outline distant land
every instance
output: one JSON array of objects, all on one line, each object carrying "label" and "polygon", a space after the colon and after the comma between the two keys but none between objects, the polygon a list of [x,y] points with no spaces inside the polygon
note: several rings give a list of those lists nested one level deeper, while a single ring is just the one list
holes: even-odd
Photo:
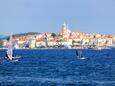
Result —
[{"label": "distant land", "polygon": [[[12,35],[15,37],[17,37],[29,35],[35,35],[40,33],[36,32],[26,32],[24,33],[17,33]],[[7,35],[0,35],[0,38],[6,38],[10,36],[10,35],[5,36]]]},{"label": "distant land", "polygon": [[[115,35],[103,34],[93,33],[81,32],[75,31],[71,31],[68,27],[68,26],[64,21],[63,27],[62,25],[62,30],[59,32],[45,32],[39,33],[41,32],[30,32],[24,33],[12,34],[13,40],[12,39],[13,47],[17,49],[28,48],[33,48],[31,49],[36,48],[77,48],[75,47],[84,48],[99,48],[97,47],[106,48],[115,47]],[[1,35],[0,45],[2,48],[6,48],[8,45],[10,33],[9,36],[5,36]]]}]

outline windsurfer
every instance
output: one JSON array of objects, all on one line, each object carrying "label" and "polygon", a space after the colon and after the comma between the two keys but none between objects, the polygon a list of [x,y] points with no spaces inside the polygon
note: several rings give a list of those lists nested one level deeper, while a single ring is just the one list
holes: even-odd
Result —
[{"label": "windsurfer", "polygon": [[12,58],[9,54],[8,56],[8,53],[6,53],[5,58],[6,60],[10,60],[11,62]]}]

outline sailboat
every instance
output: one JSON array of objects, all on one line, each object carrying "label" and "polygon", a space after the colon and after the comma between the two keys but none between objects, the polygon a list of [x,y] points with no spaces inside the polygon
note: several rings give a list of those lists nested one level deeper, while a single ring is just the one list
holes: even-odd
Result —
[{"label": "sailboat", "polygon": [[6,59],[11,61],[13,58],[12,54],[13,55],[12,42],[12,35],[10,35],[10,38],[8,44],[7,52],[5,57]]},{"label": "sailboat", "polygon": [[81,59],[82,60],[87,59],[82,55],[82,51],[78,50],[80,51],[76,51],[77,59]]},{"label": "sailboat", "polygon": [[13,56],[13,50],[12,39],[12,35],[11,33],[10,38],[8,44],[7,52],[5,57],[8,61],[12,61],[13,60],[18,61],[18,59],[16,59],[20,57],[14,57]]}]

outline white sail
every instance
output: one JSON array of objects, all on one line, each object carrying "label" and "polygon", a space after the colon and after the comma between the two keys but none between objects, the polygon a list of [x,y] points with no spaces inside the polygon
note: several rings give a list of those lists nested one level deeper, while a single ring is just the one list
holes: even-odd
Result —
[{"label": "white sail", "polygon": [[7,54],[9,57],[10,58],[12,59],[13,52],[12,45],[12,35],[11,33],[8,45]]}]

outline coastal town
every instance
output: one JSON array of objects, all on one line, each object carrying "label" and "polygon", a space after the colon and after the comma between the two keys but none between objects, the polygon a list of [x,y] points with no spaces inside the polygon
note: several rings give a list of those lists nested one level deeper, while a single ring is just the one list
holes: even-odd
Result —
[{"label": "coastal town", "polygon": [[[62,26],[61,31],[56,33],[50,32],[38,33],[25,35],[19,36],[13,36],[13,46],[15,49],[19,49],[32,48],[30,49],[39,48],[100,48],[98,47],[104,48],[108,48],[115,47],[115,36],[113,35],[106,35],[94,33],[77,32],[77,31],[75,32],[71,31],[68,27],[66,23],[64,21],[64,24]],[[2,39],[2,48],[6,48],[8,45],[8,41],[10,41],[6,39]]]}]

